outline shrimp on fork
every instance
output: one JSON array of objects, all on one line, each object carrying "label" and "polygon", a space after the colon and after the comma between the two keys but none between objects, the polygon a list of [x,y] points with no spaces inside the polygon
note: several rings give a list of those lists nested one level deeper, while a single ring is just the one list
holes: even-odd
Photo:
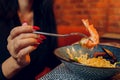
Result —
[{"label": "shrimp on fork", "polygon": [[87,38],[82,38],[80,41],[80,45],[82,46],[90,49],[95,47],[99,42],[99,35],[97,31],[94,27],[94,26],[89,24],[88,20],[86,20],[82,19],[82,21],[85,26],[88,30],[90,34],[91,35]]}]

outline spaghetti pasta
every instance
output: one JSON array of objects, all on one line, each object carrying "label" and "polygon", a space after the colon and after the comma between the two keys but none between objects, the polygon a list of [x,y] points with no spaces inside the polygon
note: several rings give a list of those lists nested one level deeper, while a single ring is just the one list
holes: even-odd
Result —
[{"label": "spaghetti pasta", "polygon": [[[111,64],[109,60],[104,59],[102,56],[89,58],[89,57],[88,53],[84,54],[80,53],[80,56],[78,57],[76,57],[72,54],[74,54],[74,52],[70,53],[72,52],[68,49],[67,48],[67,53],[72,60],[77,61],[77,62],[88,66],[99,67],[107,67],[112,68],[116,67],[116,63],[112,64]],[[79,52],[81,52],[80,50]]]}]

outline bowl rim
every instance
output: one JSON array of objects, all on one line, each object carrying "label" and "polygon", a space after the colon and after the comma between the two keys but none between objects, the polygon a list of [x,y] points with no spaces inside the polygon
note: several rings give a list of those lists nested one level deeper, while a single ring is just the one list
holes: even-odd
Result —
[{"label": "bowl rim", "polygon": [[[63,61],[70,63],[73,63],[74,65],[78,65],[91,68],[104,69],[120,69],[120,67],[99,67],[91,66],[79,63],[74,61],[66,60],[58,56],[57,57],[56,51],[60,48],[66,47],[64,46],[62,47],[56,48],[54,51],[55,56],[60,60]],[[120,48],[116,47],[117,46],[112,46],[101,44],[98,45],[105,46],[112,47],[120,49]],[[70,46],[72,45],[67,45]]]}]

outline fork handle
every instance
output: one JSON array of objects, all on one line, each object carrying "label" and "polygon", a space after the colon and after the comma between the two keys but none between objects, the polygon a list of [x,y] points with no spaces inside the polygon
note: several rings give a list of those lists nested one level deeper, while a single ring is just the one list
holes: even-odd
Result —
[{"label": "fork handle", "polygon": [[49,36],[61,37],[65,37],[65,35],[59,34],[50,33],[42,32],[34,31],[33,33],[37,34],[41,34]]}]

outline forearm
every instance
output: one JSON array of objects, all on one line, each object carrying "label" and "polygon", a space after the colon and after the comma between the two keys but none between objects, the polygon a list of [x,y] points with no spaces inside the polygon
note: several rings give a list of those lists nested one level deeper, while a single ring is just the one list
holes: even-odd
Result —
[{"label": "forearm", "polygon": [[8,58],[4,63],[3,61],[2,67],[2,71],[4,76],[8,79],[12,78],[12,77],[18,73],[22,68],[13,57]]}]

